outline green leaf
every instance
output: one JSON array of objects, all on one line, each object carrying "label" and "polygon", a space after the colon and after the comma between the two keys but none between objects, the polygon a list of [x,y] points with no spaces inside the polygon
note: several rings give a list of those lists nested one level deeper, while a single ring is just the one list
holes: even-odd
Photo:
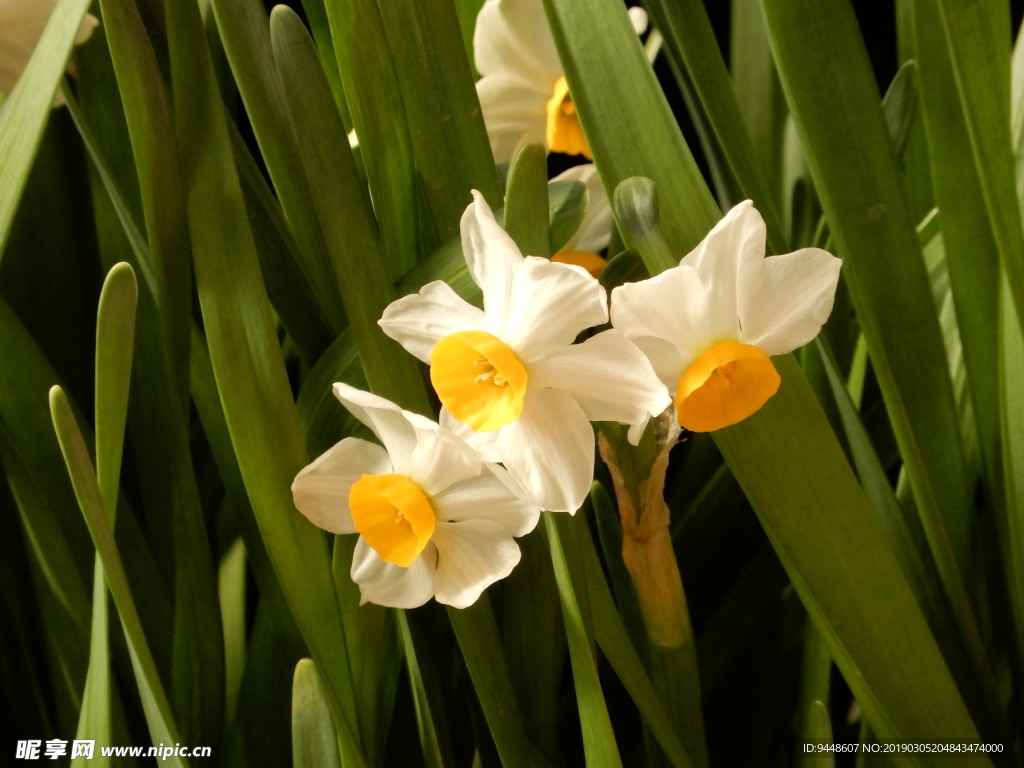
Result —
[{"label": "green leaf", "polygon": [[246,654],[246,581],[247,577],[245,545],[239,537],[229,548],[218,566],[218,591],[220,602],[224,641],[225,667],[225,721],[228,725],[234,721]]},{"label": "green leaf", "polygon": [[[98,487],[103,506],[112,524],[115,519],[127,412],[138,292],[134,273],[128,264],[120,263],[108,272],[101,294],[97,315],[96,350],[95,449]],[[102,745],[112,744],[111,711],[111,678],[108,627],[109,618],[106,582],[102,562],[97,554],[93,579],[92,625],[90,636],[90,658],[76,737],[93,738]],[[110,765],[101,753],[100,765]],[[72,764],[80,764],[84,758],[76,758]]]},{"label": "green leaf", "polygon": [[422,753],[426,768],[451,768],[455,763],[442,694],[442,684],[431,658],[431,645],[428,637],[421,631],[418,614],[398,610],[398,621],[406,664],[410,680]]},{"label": "green leaf", "polygon": [[585,183],[572,179],[562,179],[548,182],[547,192],[550,216],[549,225],[549,244],[551,253],[557,253],[577,231],[585,216],[589,201],[589,193]]},{"label": "green leaf", "polygon": [[915,5],[918,20],[927,14],[940,16],[975,162],[994,238],[1010,287],[1019,320],[1024,324],[1024,234],[1020,209],[1014,193],[1017,188],[1011,131],[1010,96],[1010,42],[1012,38],[1007,11],[996,3],[953,3],[948,0],[935,0],[936,9]]},{"label": "green leaf", "polygon": [[462,34],[454,3],[449,0],[422,0],[412,3],[401,0],[380,0],[379,5],[393,56],[404,104],[415,163],[438,242],[444,242],[458,234],[461,215],[471,201],[470,189],[479,190],[493,209],[501,206],[502,196],[471,70],[462,42]]},{"label": "green leaf", "polygon": [[52,103],[81,22],[90,4],[90,0],[59,0],[25,69],[0,112],[0,175],[5,181],[0,187],[0,255],[6,244],[20,199],[26,183],[50,113]]},{"label": "green leaf", "polygon": [[501,647],[500,638],[489,599],[486,592],[471,606],[464,609],[448,608],[448,614],[489,728],[503,765],[507,768],[541,768],[547,764],[528,740]]},{"label": "green leaf", "polygon": [[335,334],[345,326],[345,317],[324,238],[317,221],[315,207],[294,126],[290,118],[284,88],[275,67],[266,11],[258,0],[211,0],[226,53],[265,163],[298,250],[303,274],[319,305],[319,313],[329,324],[329,329]]},{"label": "green leaf", "polygon": [[239,178],[245,198],[249,221],[269,298],[289,335],[306,364],[313,365],[330,344],[334,334],[330,321],[323,315],[318,301],[302,267],[302,257],[278,201],[233,122],[228,122]]},{"label": "green leaf", "polygon": [[883,738],[911,739],[934,732],[963,735],[956,738],[978,738],[978,732],[899,564],[832,431],[794,358],[786,356],[773,359],[783,379],[779,390],[760,411],[744,421],[714,433],[715,440],[756,511],[793,584],[859,702]]},{"label": "green leaf", "polygon": [[648,278],[650,274],[638,250],[634,248],[630,248],[621,252],[610,259],[602,271],[598,281],[609,291],[620,285],[630,282],[636,282]]},{"label": "green leaf", "polygon": [[141,17],[131,0],[101,0],[104,25],[119,86],[139,182],[146,235],[152,262],[152,298],[159,314],[159,322],[174,378],[172,390],[178,393],[182,407],[187,407],[188,391],[189,329],[191,314],[191,261],[189,255],[183,191],[169,95]]},{"label": "green leaf", "polygon": [[401,666],[398,629],[394,610],[370,603],[361,606],[360,589],[351,578],[352,556],[358,537],[353,535],[335,537],[332,562],[332,570],[345,630],[346,643],[350,657],[360,730],[365,746],[367,761],[372,765],[382,765],[393,711]]},{"label": "green leaf", "polygon": [[291,715],[292,721],[292,744],[293,764],[295,768],[341,768],[336,736],[329,709],[322,692],[315,664],[311,659],[303,659],[296,665],[293,682]]},{"label": "green leaf", "polygon": [[412,268],[418,260],[417,189],[412,146],[401,89],[389,40],[378,3],[374,0],[325,0],[342,81],[365,165],[390,277],[394,280]]},{"label": "green leaf", "polygon": [[343,88],[325,4],[324,0],[303,0],[302,5],[318,50],[319,56],[347,132],[352,130],[352,120]]},{"label": "green leaf", "polygon": [[[666,712],[637,652],[618,614],[606,581],[588,528],[578,522],[574,537],[578,559],[567,561],[577,594],[585,588],[593,626],[594,638],[625,687],[671,763],[679,768],[688,768],[692,763]],[[635,608],[639,624],[637,634],[644,632],[639,610]],[[602,492],[592,493],[594,499],[601,503]]]},{"label": "green leaf", "polygon": [[1000,399],[1007,517],[1004,531],[1005,543],[1003,549],[1010,596],[1017,628],[1024,622],[1024,403],[1019,395],[1024,384],[1024,343],[1008,286],[1004,278],[1001,292],[1000,345]]},{"label": "green leaf", "polygon": [[777,195],[768,186],[761,167],[754,154],[754,145],[747,130],[732,82],[705,8],[701,0],[650,0],[644,5],[650,13],[654,24],[663,35],[669,55],[676,63],[676,71],[685,66],[688,81],[700,103],[705,122],[712,132],[729,174],[738,184],[743,196],[752,200],[766,222],[769,251],[776,253],[786,252],[786,240],[777,206]]},{"label": "green leaf", "polygon": [[567,648],[558,593],[549,550],[542,534],[537,532],[517,540],[521,555],[520,563],[503,582],[504,615],[502,624],[505,655],[526,728],[534,742],[550,763],[557,765],[562,761],[558,743],[558,706]]},{"label": "green leaf", "polygon": [[662,200],[662,228],[677,260],[699,243],[721,215],[682,136],[622,3],[611,0],[593,0],[584,4],[574,0],[545,0],[545,9],[579,117],[609,198],[621,181],[640,174],[654,180]]},{"label": "green leaf", "polygon": [[324,676],[327,697],[346,759],[359,767],[366,764],[359,750],[348,660],[323,535],[295,510],[288,487],[306,461],[301,434],[275,332],[271,310],[264,288],[232,156],[230,139],[197,8],[190,2],[168,4],[168,22],[179,145],[181,149],[197,283],[214,373],[239,467],[265,542],[302,635]]},{"label": "green leaf", "polygon": [[[807,744],[827,746],[833,745],[833,737],[829,713],[824,703],[819,700],[815,700],[804,717],[802,742]],[[826,749],[820,753],[816,751],[804,756],[804,760],[800,763],[809,768],[832,768],[835,764],[834,753]]]},{"label": "green leaf", "polygon": [[548,258],[551,254],[548,229],[549,219],[546,149],[540,142],[530,142],[520,149],[509,168],[503,226],[524,255],[532,255]]},{"label": "green leaf", "polygon": [[658,189],[650,178],[637,176],[626,179],[617,186],[613,198],[615,212],[620,224],[632,240],[650,274],[655,275],[678,264],[679,259],[674,256],[661,231]]},{"label": "green leaf", "polygon": [[997,509],[1001,507],[1002,482],[997,378],[990,373],[998,367],[998,303],[992,299],[999,291],[999,253],[989,221],[983,189],[971,152],[970,134],[959,101],[951,96],[956,87],[954,70],[935,0],[915,0],[916,55],[920,66],[921,100],[928,145],[935,198],[941,208],[941,230],[956,314],[984,466],[986,483]]},{"label": "green leaf", "polygon": [[371,390],[409,409],[424,414],[431,413],[417,361],[386,335],[376,322],[395,297],[393,286],[387,275],[371,207],[358,176],[338,113],[334,105],[311,38],[296,13],[281,5],[272,14],[271,29],[274,52],[302,149],[314,202],[357,349]]},{"label": "green leaf", "polygon": [[[137,168],[148,239],[148,260],[133,254],[127,259],[143,274],[144,282],[140,296],[130,424],[149,534],[168,581],[173,582],[175,607],[172,646],[171,689],[177,719],[185,738],[198,743],[215,743],[223,731],[224,703],[224,655],[216,576],[189,446],[189,374],[191,334],[191,294],[184,192],[169,93],[139,10],[130,0],[104,0],[102,5],[111,52]],[[128,238],[137,248],[138,236]]]},{"label": "green leaf", "polygon": [[[853,10],[841,0],[765,0],[765,9],[777,64],[790,107],[806,147],[811,171],[844,266],[844,273],[935,559],[968,647],[979,647],[980,636],[965,582],[971,575],[969,552],[972,501],[954,398],[936,311],[900,172],[892,153],[872,71],[861,42]],[[981,656],[975,662],[981,669],[988,662]]]},{"label": "green leaf", "polygon": [[[576,571],[581,571],[575,527],[586,524],[585,517],[581,515],[577,522],[563,514],[553,518],[552,513],[545,513],[544,518],[564,619],[583,736],[584,752],[588,766],[622,766],[598,674],[595,653],[592,649],[593,629],[588,630],[570,574],[569,560],[574,561]],[[585,592],[584,599],[590,606]]]},{"label": "green leaf", "polygon": [[782,164],[786,118],[788,113],[778,76],[772,58],[765,21],[759,0],[732,0],[730,55],[730,71],[736,96],[754,151],[754,157],[759,162],[770,192],[778,198],[782,190]]},{"label": "green leaf", "polygon": [[[122,622],[153,743],[175,744],[181,742],[169,703],[147,642],[116,545],[87,448],[65,395],[59,386],[54,386],[49,394],[54,427],[78,501],[104,569],[108,585]],[[163,758],[179,768],[188,768],[187,759],[172,754]]]},{"label": "green leaf", "polygon": [[900,68],[887,89],[883,100],[886,122],[895,155],[901,159],[906,150],[917,112],[918,102],[918,67],[916,61],[907,61]]}]

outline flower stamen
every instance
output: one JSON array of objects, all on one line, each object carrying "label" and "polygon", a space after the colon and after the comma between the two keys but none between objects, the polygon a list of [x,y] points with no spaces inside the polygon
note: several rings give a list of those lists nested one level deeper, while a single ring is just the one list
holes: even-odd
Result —
[{"label": "flower stamen", "polygon": [[509,347],[499,339],[483,331],[461,331],[440,339],[431,352],[431,380],[438,395],[447,410],[460,422],[479,432],[494,431],[516,420],[521,413],[528,378],[526,370]]}]

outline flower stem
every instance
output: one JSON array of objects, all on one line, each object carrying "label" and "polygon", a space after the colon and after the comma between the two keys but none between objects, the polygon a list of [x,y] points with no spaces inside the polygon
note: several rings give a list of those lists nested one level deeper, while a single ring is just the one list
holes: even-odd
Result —
[{"label": "flower stem", "polygon": [[599,442],[602,457],[607,465],[615,487],[623,533],[622,556],[633,583],[646,629],[648,661],[652,680],[666,709],[676,724],[687,751],[697,767],[708,765],[695,642],[682,581],[672,544],[669,527],[670,511],[664,500],[664,486],[669,452],[674,440],[663,446],[646,473],[624,473],[620,467],[633,465],[631,453],[644,452],[644,440],[636,449],[623,440],[615,440],[615,447],[602,432]]}]

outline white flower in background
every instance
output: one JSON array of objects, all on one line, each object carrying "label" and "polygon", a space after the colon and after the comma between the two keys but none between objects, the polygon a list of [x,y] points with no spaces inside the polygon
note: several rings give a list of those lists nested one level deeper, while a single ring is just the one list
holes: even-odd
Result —
[{"label": "white flower in background", "polygon": [[[552,151],[592,158],[575,110],[541,0],[486,0],[477,18],[473,43],[476,68],[482,76],[477,83],[477,90],[495,161],[499,163],[510,161],[522,145],[535,140],[544,143]],[[646,29],[647,18],[642,9],[630,9],[630,15],[638,34]]]},{"label": "white flower in background", "polygon": [[613,214],[599,174],[594,164],[584,164],[571,168],[556,176],[554,180],[570,179],[581,181],[587,185],[589,200],[586,213],[577,231],[569,241],[552,257],[552,261],[576,265],[585,268],[593,277],[598,277],[606,264],[606,260],[597,254],[608,246],[614,224]]},{"label": "white flower in background", "polygon": [[483,311],[465,302],[443,281],[428,283],[421,291],[390,304],[379,323],[386,333],[412,354],[430,365],[431,380],[443,406],[440,423],[456,432],[491,461],[501,461],[515,480],[546,510],[574,512],[582,503],[592,484],[595,440],[590,421],[611,421],[639,426],[666,408],[672,401],[642,353],[616,330],[604,331],[579,344],[572,343],[583,330],[608,321],[605,289],[582,268],[532,256],[523,257],[513,241],[497,223],[482,196],[477,191],[462,219],[462,244],[469,272],[483,293]]},{"label": "white flower in background", "polygon": [[[56,5],[56,0],[0,0],[0,92],[10,93],[28,62]],[[85,14],[74,42],[80,44],[88,40],[98,23],[98,19],[91,14]],[[63,97],[58,93],[53,106],[58,106],[63,103]]]},{"label": "white flower in background", "polygon": [[612,325],[634,341],[647,356],[664,384],[675,393],[675,408],[679,425],[693,431],[713,431],[736,423],[760,409],[777,390],[781,380],[769,356],[785,354],[813,340],[830,315],[842,261],[821,249],[808,248],[789,254],[765,258],[766,232],[764,222],[749,200],[734,207],[678,266],[647,280],[618,287],[612,291]]},{"label": "white flower in background", "polygon": [[[527,142],[540,141],[551,151],[592,158],[572,101],[541,0],[486,0],[478,15],[474,35],[475,64],[482,77],[477,82],[477,91],[495,162],[509,162]],[[588,211],[577,235],[552,260],[582,266],[597,278],[606,263],[597,253],[608,246],[613,224],[612,212],[595,166],[587,164],[572,168],[556,177],[580,180],[586,182],[591,195]],[[641,7],[633,7],[627,11],[638,35],[647,29],[647,14]]]},{"label": "white flower in background", "polygon": [[511,489],[516,488],[502,468],[489,464],[460,438],[426,418],[407,412],[379,396],[339,383],[334,385],[334,394],[353,415],[373,431],[384,447],[352,437],[342,440],[301,471],[294,480],[292,490],[296,507],[316,526],[336,534],[359,533],[350,574],[360,588],[362,601],[397,608],[416,608],[433,597],[439,602],[462,609],[474,603],[486,587],[509,574],[521,558],[514,538],[532,531],[539,518],[539,508],[518,498]]}]

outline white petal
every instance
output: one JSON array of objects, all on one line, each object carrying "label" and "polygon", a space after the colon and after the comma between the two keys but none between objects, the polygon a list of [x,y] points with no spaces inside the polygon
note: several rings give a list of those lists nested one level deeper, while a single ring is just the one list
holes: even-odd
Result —
[{"label": "white petal", "polygon": [[552,95],[552,84],[548,83],[540,86],[512,73],[496,72],[485,76],[476,82],[477,92],[495,163],[511,162],[522,146],[531,141],[538,141],[546,145],[547,103]]},{"label": "white petal", "polygon": [[508,575],[519,561],[521,553],[511,534],[501,526],[492,521],[478,519],[455,523],[438,522],[431,541],[437,548],[437,564],[434,579],[434,593],[438,602],[458,608],[465,608],[474,603],[488,586]]},{"label": "white petal", "polygon": [[764,258],[767,227],[749,199],[733,207],[694,250],[680,262],[695,269],[706,289],[708,297],[707,318],[711,338],[715,341],[740,339],[737,294],[739,272],[750,262]]},{"label": "white petal", "polygon": [[453,485],[441,493],[432,497],[431,501],[439,521],[456,522],[478,519],[489,520],[499,525],[513,536],[521,536],[533,530],[539,519],[540,508],[535,504],[527,502],[517,497],[494,473],[485,472],[479,476]]},{"label": "white petal", "polygon": [[484,325],[484,313],[464,300],[444,281],[439,280],[427,284],[416,294],[411,294],[393,302],[387,307],[378,323],[387,335],[402,345],[404,349],[422,361],[429,363],[431,350],[438,340],[456,331],[482,329]]},{"label": "white petal", "polygon": [[333,385],[333,391],[336,397],[354,416],[371,430],[380,440],[390,457],[395,473],[408,475],[409,463],[417,442],[416,431],[405,412],[398,406],[383,398],[339,382]]},{"label": "white petal", "polygon": [[541,0],[486,0],[477,17],[473,43],[476,68],[483,76],[500,71],[513,72],[534,82],[549,83],[549,93],[553,84],[563,73]]},{"label": "white petal", "polygon": [[348,503],[350,487],[364,475],[391,474],[392,465],[387,453],[380,446],[355,438],[345,438],[300,471],[293,482],[291,488],[296,508],[315,525],[320,528],[336,534],[356,533]]},{"label": "white petal", "polygon": [[369,602],[386,607],[401,608],[417,608],[430,600],[434,593],[435,574],[437,551],[431,541],[408,569],[383,561],[361,536],[355,546],[350,574],[352,580],[360,586],[361,604]]},{"label": "white petal", "polygon": [[463,440],[482,456],[488,462],[496,463],[501,461],[498,446],[498,432],[474,432],[470,427],[458,421],[442,406],[439,418],[440,425]]},{"label": "white petal", "polygon": [[641,35],[647,30],[648,24],[648,13],[641,7],[635,6],[628,9],[628,13],[634,29],[637,35]]},{"label": "white petal", "polygon": [[649,417],[659,414],[671,403],[671,398],[640,349],[618,331],[610,330],[598,334],[582,343],[565,347],[529,366],[529,386],[554,388],[570,393],[581,406],[589,421],[612,421],[629,424],[645,423]]},{"label": "white petal", "polygon": [[479,476],[483,469],[483,463],[480,454],[451,432],[430,423],[430,429],[417,429],[417,444],[409,463],[409,476],[428,496],[433,497],[453,485]]},{"label": "white petal", "polygon": [[[616,287],[612,292],[610,313],[613,326],[620,331],[647,353],[653,345],[645,340],[651,338],[664,340],[675,347],[684,368],[708,347],[723,339],[714,337],[709,322],[709,292],[692,266],[682,264],[649,279]],[[658,367],[658,373],[664,378],[665,371]]]},{"label": "white petal", "polygon": [[831,313],[842,261],[822,249],[808,248],[789,254],[769,257],[750,264],[740,274],[739,298],[740,316],[744,342],[758,346],[770,355],[785,354],[807,343],[815,337]]},{"label": "white petal", "polygon": [[562,248],[564,252],[580,251],[597,253],[607,247],[610,241],[614,220],[612,209],[595,164],[590,163],[573,167],[558,175],[552,180],[572,179],[584,182],[587,187],[589,198],[587,210],[578,230]]},{"label": "white petal", "polygon": [[469,273],[482,291],[487,328],[502,327],[508,310],[514,277],[523,262],[523,257],[512,239],[496,221],[486,201],[478,191],[472,190],[474,201],[468,206],[461,219],[461,232],[463,251]]},{"label": "white petal", "polygon": [[574,512],[581,506],[589,491],[593,480],[595,439],[592,428],[580,405],[568,394],[559,390],[529,388],[520,418],[499,430],[499,449],[504,465],[511,475],[543,509]]},{"label": "white petal", "polygon": [[577,266],[553,262],[544,258],[528,256],[515,274],[505,323],[491,331],[511,347],[521,362],[528,364],[572,343],[582,330],[608,321],[607,296],[604,288],[585,270]]},{"label": "white petal", "polygon": [[668,390],[669,394],[674,396],[681,377],[692,360],[691,358],[685,360],[677,347],[666,340],[649,336],[634,338],[632,342],[638,347],[648,360],[656,374]]}]

